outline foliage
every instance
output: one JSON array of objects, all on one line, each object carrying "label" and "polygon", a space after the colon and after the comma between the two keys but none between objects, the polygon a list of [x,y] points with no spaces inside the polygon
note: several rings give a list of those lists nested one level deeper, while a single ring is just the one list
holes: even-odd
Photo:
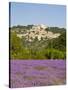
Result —
[{"label": "foliage", "polygon": [[[32,42],[29,42],[26,40],[25,39],[23,36],[21,40],[18,36],[17,38],[17,32],[16,31],[12,32],[10,32],[10,58],[13,59],[65,59],[66,57],[66,30],[65,32],[63,28],[63,30],[59,30],[57,31],[58,28],[48,28],[47,31],[50,29],[54,30],[52,31],[57,30],[54,32],[61,32],[61,34],[58,38],[49,40],[49,39],[46,38],[44,41],[41,37],[41,39],[39,42],[37,38],[34,38],[36,39]],[[23,27],[20,26],[14,27],[12,28],[18,28],[17,27],[19,28],[23,29],[21,28]],[[29,25],[28,25],[29,28],[33,27]]]}]

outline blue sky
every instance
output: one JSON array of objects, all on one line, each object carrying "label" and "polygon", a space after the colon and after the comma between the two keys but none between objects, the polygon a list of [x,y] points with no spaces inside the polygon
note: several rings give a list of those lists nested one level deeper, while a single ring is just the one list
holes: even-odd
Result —
[{"label": "blue sky", "polygon": [[58,5],[44,4],[39,4],[25,3],[12,2],[11,5],[11,15],[10,13],[11,17],[10,19],[11,23],[11,26],[18,25],[26,25],[30,24],[28,25],[33,24],[44,24],[48,26],[55,26],[62,27],[66,27],[66,7],[63,5]]}]

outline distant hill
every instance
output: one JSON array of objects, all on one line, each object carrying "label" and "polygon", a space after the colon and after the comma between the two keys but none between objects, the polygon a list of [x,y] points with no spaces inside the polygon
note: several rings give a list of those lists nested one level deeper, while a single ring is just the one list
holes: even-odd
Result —
[{"label": "distant hill", "polygon": [[[48,39],[56,38],[59,37],[61,34],[60,34],[60,31],[59,31],[60,29],[58,31],[56,31],[57,28],[53,28],[53,27],[52,28],[49,28],[46,26],[42,24],[40,25],[17,26],[17,27],[14,27],[12,28],[13,31],[16,31],[18,37],[22,38],[22,37],[25,37],[26,39],[27,40],[30,41],[30,42],[33,41],[35,38],[38,38],[39,41],[42,39],[46,39],[47,37]],[[58,31],[59,31],[59,32]]]}]

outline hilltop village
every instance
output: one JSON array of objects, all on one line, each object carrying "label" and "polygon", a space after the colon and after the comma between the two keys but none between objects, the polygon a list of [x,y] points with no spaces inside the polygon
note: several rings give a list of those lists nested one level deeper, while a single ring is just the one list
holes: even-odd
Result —
[{"label": "hilltop village", "polygon": [[47,30],[48,27],[42,24],[40,25],[35,25],[29,30],[25,32],[27,33],[18,33],[17,36],[21,38],[22,38],[23,35],[26,39],[27,40],[31,42],[33,39],[38,38],[39,42],[42,38],[44,40],[46,38],[50,39],[59,37],[60,35],[60,33],[54,33],[56,34],[52,33],[54,32],[48,31]]}]

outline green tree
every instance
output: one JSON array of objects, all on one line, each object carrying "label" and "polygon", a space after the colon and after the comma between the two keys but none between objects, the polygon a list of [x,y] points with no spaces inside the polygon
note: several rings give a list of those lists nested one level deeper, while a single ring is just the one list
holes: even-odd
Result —
[{"label": "green tree", "polygon": [[20,50],[22,49],[22,46],[21,41],[19,37],[17,37],[16,32],[12,32],[10,36],[10,49],[12,56],[16,57],[17,53],[21,51]]}]

